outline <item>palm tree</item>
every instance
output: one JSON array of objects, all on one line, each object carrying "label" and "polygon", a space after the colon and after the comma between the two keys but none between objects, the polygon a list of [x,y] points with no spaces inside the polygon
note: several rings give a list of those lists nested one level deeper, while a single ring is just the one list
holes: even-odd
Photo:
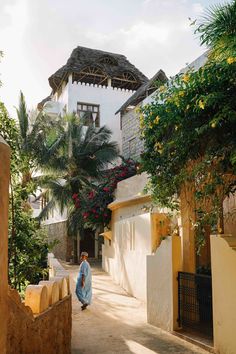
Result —
[{"label": "palm tree", "polygon": [[45,154],[48,150],[47,142],[52,138],[54,130],[59,126],[58,120],[53,120],[42,111],[33,117],[29,115],[27,108],[24,95],[20,92],[19,104],[18,108],[16,108],[19,126],[19,131],[18,150],[20,151],[21,165],[21,184],[24,188],[28,183],[33,181],[32,176],[33,172],[38,169],[42,161],[46,158]]},{"label": "palm tree", "polygon": [[211,55],[213,58],[224,59],[230,56],[236,56],[236,0],[229,2],[231,3],[220,5],[215,5],[209,8],[202,17],[201,22],[196,31],[196,33],[200,34],[200,40],[202,45],[204,44],[208,46],[211,50]]},{"label": "palm tree", "polygon": [[44,186],[49,191],[50,195],[49,201],[47,205],[41,213],[40,218],[45,217],[50,209],[59,206],[61,213],[67,208],[68,214],[68,233],[73,229],[74,242],[74,261],[76,264],[78,260],[77,249],[77,235],[81,227],[77,219],[69,217],[73,212],[72,194],[74,194],[93,181],[99,179],[102,170],[106,168],[108,164],[118,157],[118,146],[116,142],[110,142],[111,132],[107,127],[96,128],[92,126],[85,127],[75,114],[71,114],[61,118],[61,125],[55,134],[55,138],[51,143],[48,149],[45,149],[44,156],[41,160],[41,168],[47,173],[54,173],[54,178],[45,177]]}]

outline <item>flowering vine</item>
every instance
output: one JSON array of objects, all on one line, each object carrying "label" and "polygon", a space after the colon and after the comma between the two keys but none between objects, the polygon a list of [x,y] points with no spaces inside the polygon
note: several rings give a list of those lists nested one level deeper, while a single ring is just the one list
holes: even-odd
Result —
[{"label": "flowering vine", "polygon": [[114,199],[114,192],[117,187],[117,183],[136,174],[137,172],[137,164],[133,160],[129,159],[127,160],[123,160],[121,164],[113,168],[107,170],[101,173],[101,178],[102,182],[98,183],[94,183],[80,191],[72,195],[73,202],[74,204],[75,212],[80,220],[80,224],[84,226],[82,227],[95,229],[99,226],[105,227],[109,225],[111,218],[111,212],[108,206]]}]

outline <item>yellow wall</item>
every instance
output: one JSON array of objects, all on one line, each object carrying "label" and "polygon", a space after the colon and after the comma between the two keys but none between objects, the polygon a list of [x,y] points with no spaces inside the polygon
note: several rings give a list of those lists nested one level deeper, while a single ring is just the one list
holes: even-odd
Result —
[{"label": "yellow wall", "polygon": [[214,338],[214,345],[218,354],[236,354],[236,251],[232,248],[236,246],[236,237],[225,238],[221,236],[215,236],[215,235],[211,237],[211,249],[212,271],[213,304],[213,316]]},{"label": "yellow wall", "polygon": [[170,220],[166,214],[162,213],[155,213],[151,214],[151,220],[152,240],[152,252],[156,252],[157,248],[160,244],[162,239],[162,237],[167,237],[165,236],[170,235]]},{"label": "yellow wall", "polygon": [[2,354],[6,353],[7,324],[8,316],[7,300],[8,282],[8,204],[9,184],[10,162],[10,150],[8,146],[0,136],[0,274],[1,278],[0,283],[0,350]]}]

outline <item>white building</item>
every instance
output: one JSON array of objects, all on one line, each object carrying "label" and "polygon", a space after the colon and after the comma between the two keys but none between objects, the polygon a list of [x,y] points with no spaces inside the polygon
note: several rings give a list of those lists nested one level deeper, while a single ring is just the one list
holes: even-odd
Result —
[{"label": "white building", "polygon": [[129,62],[125,56],[78,46],[73,51],[66,64],[49,77],[49,83],[52,89],[51,95],[41,102],[38,107],[53,115],[68,113],[76,113],[85,120],[85,125],[92,125],[99,127],[105,125],[110,128],[113,134],[112,140],[117,141],[121,148],[121,128],[119,116],[115,115],[120,106],[144,83],[149,80],[136,67]]},{"label": "white building", "polygon": [[[43,110],[51,116],[63,115],[67,113],[76,113],[83,121],[85,126],[92,125],[96,127],[100,127],[106,125],[112,132],[112,140],[118,142],[120,149],[122,155],[121,132],[121,126],[120,117],[116,113],[120,106],[132,96],[136,90],[149,80],[135,66],[130,63],[124,55],[111,53],[79,46],[73,50],[71,55],[66,64],[49,77],[49,84],[52,90],[51,94],[45,99],[38,104],[38,108]],[[71,240],[68,239],[66,233],[66,215],[62,216],[55,210],[46,222],[48,229],[48,233],[51,240],[55,238],[61,241],[55,248],[54,252],[57,257],[65,259],[69,259],[71,254]],[[91,257],[97,257],[99,251],[98,240],[94,241],[94,232],[87,230],[86,237],[78,243],[78,253],[82,247],[87,250]]]}]

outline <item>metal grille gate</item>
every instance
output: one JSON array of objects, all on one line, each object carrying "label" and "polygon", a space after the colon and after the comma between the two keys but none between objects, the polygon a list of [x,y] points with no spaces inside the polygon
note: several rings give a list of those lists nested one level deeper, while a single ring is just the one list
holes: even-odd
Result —
[{"label": "metal grille gate", "polygon": [[178,318],[179,326],[185,329],[189,329],[206,335],[208,337],[212,339],[213,335],[212,302],[212,287],[211,276],[197,274],[184,272],[178,272]]}]

